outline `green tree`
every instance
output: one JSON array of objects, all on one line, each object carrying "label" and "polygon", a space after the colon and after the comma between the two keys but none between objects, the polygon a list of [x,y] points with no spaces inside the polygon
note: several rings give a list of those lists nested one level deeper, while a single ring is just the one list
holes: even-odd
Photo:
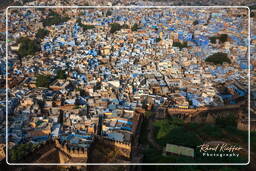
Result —
[{"label": "green tree", "polygon": [[83,31],[90,29],[92,29],[96,27],[93,25],[86,25],[82,24],[81,19],[82,18],[78,18],[76,22],[77,22],[80,27],[82,27]]},{"label": "green tree", "polygon": [[131,30],[133,31],[137,31],[139,28],[138,24],[136,23],[132,26]]},{"label": "green tree", "polygon": [[36,146],[37,145],[33,145],[32,143],[29,143],[25,144],[21,144],[17,145],[10,150],[9,153],[10,160],[13,162],[16,162],[21,160],[25,157],[30,153],[35,150]]},{"label": "green tree", "polygon": [[76,21],[80,26],[81,23],[81,18],[79,17]]},{"label": "green tree", "polygon": [[51,9],[50,8],[48,15],[51,16],[59,16],[59,14],[54,11]]},{"label": "green tree", "polygon": [[254,17],[255,15],[254,11],[253,13],[252,11],[250,14],[250,17]]},{"label": "green tree", "polygon": [[110,23],[111,30],[110,28],[110,33],[116,33],[114,32],[118,31],[122,29],[122,26],[118,23],[112,23],[111,25]]},{"label": "green tree", "polygon": [[97,82],[95,86],[93,87],[94,91],[100,90],[102,85],[101,82]]},{"label": "green tree", "polygon": [[49,31],[45,29],[39,29],[37,32],[35,37],[38,39],[42,39],[49,34]]},{"label": "green tree", "polygon": [[193,25],[198,25],[199,23],[198,19],[197,21],[196,19],[193,23]]},{"label": "green tree", "polygon": [[216,64],[223,64],[224,62],[231,63],[231,61],[228,57],[226,53],[218,52],[214,54],[207,57],[205,61],[208,62],[210,62]]},{"label": "green tree", "polygon": [[126,24],[121,25],[118,23],[112,23],[110,24],[111,30],[110,28],[110,33],[115,33],[115,32],[120,30],[123,29],[127,29],[130,27]]},{"label": "green tree", "polygon": [[123,24],[122,27],[122,29],[128,29],[130,27],[126,24]]},{"label": "green tree", "polygon": [[211,43],[214,44],[216,44],[216,40],[219,38],[217,36],[213,36],[209,38]]},{"label": "green tree", "polygon": [[221,42],[219,43],[223,43],[227,41],[228,39],[228,35],[226,34],[222,34],[218,36],[213,36],[209,38],[211,43],[215,44],[217,39]]},{"label": "green tree", "polygon": [[39,87],[49,87],[49,85],[51,81],[51,77],[48,75],[37,75],[36,78],[36,86]]},{"label": "green tree", "polygon": [[180,50],[184,48],[188,47],[187,44],[187,42],[182,43],[180,42],[173,42],[173,46],[175,47],[179,47]]},{"label": "green tree", "polygon": [[20,47],[17,53],[20,57],[22,57],[30,55],[34,55],[36,52],[41,50],[40,46],[40,42],[37,40],[32,40],[26,37],[21,37],[23,38],[18,39],[17,43],[20,43]]},{"label": "green tree", "polygon": [[80,25],[83,29],[83,30],[87,30],[95,28],[95,26],[93,25],[82,25],[84,24]]},{"label": "green tree", "polygon": [[228,35],[226,34],[221,34],[219,37],[220,42],[224,43],[225,42],[228,40]]},{"label": "green tree", "polygon": [[55,79],[66,79],[67,77],[66,73],[65,72],[67,71],[63,70],[57,70]]},{"label": "green tree", "polygon": [[44,26],[58,25],[63,23],[69,20],[71,18],[64,16],[66,17],[61,16],[57,13],[51,10],[49,12],[49,17],[45,19],[42,20]]},{"label": "green tree", "polygon": [[161,40],[162,39],[158,37],[157,39],[156,37],[156,42],[160,42]]}]

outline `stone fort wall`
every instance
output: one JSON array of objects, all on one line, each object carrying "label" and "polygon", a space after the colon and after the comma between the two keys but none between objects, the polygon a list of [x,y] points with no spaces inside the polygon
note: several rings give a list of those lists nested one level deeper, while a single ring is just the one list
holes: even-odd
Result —
[{"label": "stone fort wall", "polygon": [[229,110],[236,109],[241,107],[241,104],[232,104],[223,106],[211,107],[202,107],[191,109],[175,108],[168,108],[168,114],[184,113],[197,113],[205,111],[223,110]]},{"label": "stone fort wall", "polygon": [[78,148],[74,149],[69,146],[69,145],[65,143],[66,144],[62,144],[58,141],[60,140],[55,140],[55,145],[57,149],[58,149],[65,154],[70,158],[88,158],[88,152],[86,148]]}]

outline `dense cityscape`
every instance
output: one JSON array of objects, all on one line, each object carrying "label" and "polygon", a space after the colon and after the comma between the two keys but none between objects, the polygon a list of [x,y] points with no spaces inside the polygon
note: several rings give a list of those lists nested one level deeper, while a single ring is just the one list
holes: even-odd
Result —
[{"label": "dense cityscape", "polygon": [[[253,9],[249,14],[247,8],[216,8],[210,7],[196,8],[146,8],[118,8],[111,5],[161,5],[168,2],[138,1],[140,2],[116,1],[106,4],[102,1],[91,3],[87,2],[81,5],[109,5],[107,8],[8,8],[8,15],[8,93],[8,154],[5,155],[5,132],[6,70],[5,47],[5,19],[1,23],[3,44],[0,45],[1,56],[0,61],[1,84],[0,95],[1,143],[1,156],[4,161],[7,156],[9,163],[72,163],[76,164],[97,163],[248,163],[248,70],[251,70],[251,129],[254,140],[255,124],[255,71],[255,40],[254,31],[251,26],[251,42],[249,42],[248,13],[253,23],[254,19]],[[237,153],[225,153],[226,157],[205,156],[198,147],[205,143],[209,145],[226,144],[239,146],[242,150]],[[57,5],[41,1],[30,1],[19,5]],[[112,169],[105,166],[88,166],[87,170]],[[137,170],[138,166],[118,166],[123,170]],[[251,64],[248,65],[248,46],[251,46]],[[79,166],[75,169],[86,169],[86,166]],[[18,5],[18,1],[14,1],[11,5]],[[254,142],[250,148],[256,148]],[[255,153],[251,153],[251,158],[255,157]]]}]

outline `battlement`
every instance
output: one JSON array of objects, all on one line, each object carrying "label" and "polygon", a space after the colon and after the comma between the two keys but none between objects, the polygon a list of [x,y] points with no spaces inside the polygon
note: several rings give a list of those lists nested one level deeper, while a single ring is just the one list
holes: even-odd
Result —
[{"label": "battlement", "polygon": [[86,158],[88,157],[88,153],[87,148],[83,148],[79,147],[76,148],[72,147],[66,143],[60,143],[60,142],[57,138],[55,141],[55,145],[57,149],[58,149],[62,152],[64,153],[71,158],[75,158],[73,157],[80,158]]},{"label": "battlement", "polygon": [[119,148],[125,149],[131,151],[131,143],[118,141],[112,140],[106,138],[102,138],[102,140],[104,143],[112,145]]},{"label": "battlement", "polygon": [[[248,131],[248,120],[241,120],[243,121],[239,121],[237,125],[237,129],[245,131]],[[255,132],[256,130],[256,120],[251,120],[250,129],[251,131]]]},{"label": "battlement", "polygon": [[168,114],[182,113],[183,112],[190,113],[194,113],[206,111],[221,110],[226,110],[240,108],[242,104],[231,104],[229,105],[222,106],[210,107],[200,107],[192,109],[176,108],[168,108]]}]

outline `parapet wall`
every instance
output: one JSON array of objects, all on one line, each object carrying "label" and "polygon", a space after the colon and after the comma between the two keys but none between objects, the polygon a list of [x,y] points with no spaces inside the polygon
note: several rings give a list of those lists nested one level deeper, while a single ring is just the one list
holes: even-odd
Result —
[{"label": "parapet wall", "polygon": [[[248,120],[244,120],[246,121],[239,121],[237,125],[237,129],[245,131],[248,131]],[[250,130],[255,132],[256,130],[256,121],[251,121],[250,128]]]},{"label": "parapet wall", "polygon": [[241,104],[231,104],[229,105],[222,106],[212,107],[201,107],[193,109],[189,109],[177,108],[168,108],[168,114],[185,113],[183,112],[188,113],[194,113],[206,111],[222,110],[227,110],[240,108],[241,106]]},{"label": "parapet wall", "polygon": [[112,145],[119,148],[125,149],[131,151],[131,143],[122,142],[118,141],[111,140],[109,139],[103,138],[101,139],[104,143]]},{"label": "parapet wall", "polygon": [[71,148],[68,144],[64,143],[66,144],[62,144],[58,141],[60,140],[55,140],[55,144],[56,148],[57,148],[68,156],[72,158],[74,157],[77,158],[86,158],[88,157],[88,153],[87,148],[79,148],[75,149]]}]

